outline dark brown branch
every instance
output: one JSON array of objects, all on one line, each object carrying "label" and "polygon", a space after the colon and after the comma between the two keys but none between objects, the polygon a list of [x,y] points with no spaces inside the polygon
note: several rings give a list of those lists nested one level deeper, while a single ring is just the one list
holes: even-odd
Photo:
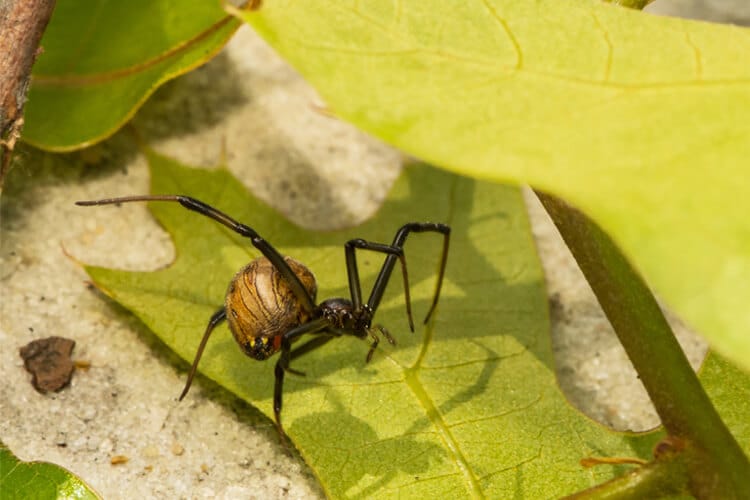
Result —
[{"label": "dark brown branch", "polygon": [[0,153],[3,157],[0,161],[0,189],[10,164],[10,157],[23,123],[23,110],[30,81],[31,69],[39,53],[39,44],[55,5],[55,0],[0,0]]}]

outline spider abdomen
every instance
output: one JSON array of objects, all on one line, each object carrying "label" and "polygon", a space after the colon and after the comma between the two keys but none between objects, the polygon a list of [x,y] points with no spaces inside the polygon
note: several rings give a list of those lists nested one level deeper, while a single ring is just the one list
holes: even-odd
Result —
[{"label": "spider abdomen", "polygon": [[[279,350],[282,336],[293,328],[309,321],[311,317],[311,311],[306,311],[301,302],[295,295],[283,277],[267,258],[262,257],[254,260],[240,270],[231,281],[225,298],[226,317],[231,331],[235,339],[247,355],[258,360],[265,360]],[[314,301],[317,289],[315,278],[310,270],[299,262],[289,257],[284,257],[285,261],[300,280]]]}]

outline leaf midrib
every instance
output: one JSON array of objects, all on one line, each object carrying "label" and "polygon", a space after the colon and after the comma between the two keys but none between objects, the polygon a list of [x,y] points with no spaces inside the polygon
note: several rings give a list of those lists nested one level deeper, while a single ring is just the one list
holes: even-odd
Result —
[{"label": "leaf midrib", "polygon": [[[427,418],[431,421],[447,452],[465,480],[468,491],[473,499],[485,499],[479,480],[474,473],[458,442],[450,430],[432,399],[419,378],[419,372],[422,368],[422,363],[426,357],[428,349],[432,342],[435,322],[431,320],[424,328],[424,337],[420,351],[412,365],[403,369],[405,385],[409,388],[425,410]],[[458,181],[455,177],[449,189],[448,208],[446,222],[449,226],[453,223],[455,210],[455,198]],[[439,305],[435,312],[439,313]]]},{"label": "leaf midrib", "polygon": [[214,34],[233,20],[236,24],[235,30],[239,28],[240,22],[231,16],[226,16],[220,20],[189,39],[182,41],[164,52],[142,62],[127,67],[100,73],[55,75],[33,74],[32,79],[35,87],[52,87],[56,86],[75,87],[93,86],[117,80],[121,78],[144,72],[173,57],[186,52],[205,39]]}]

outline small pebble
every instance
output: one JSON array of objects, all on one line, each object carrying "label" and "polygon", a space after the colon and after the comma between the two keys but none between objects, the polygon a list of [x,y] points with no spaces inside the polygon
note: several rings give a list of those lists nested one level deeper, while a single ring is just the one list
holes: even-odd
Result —
[{"label": "small pebble", "polygon": [[143,457],[148,458],[155,458],[159,456],[159,449],[154,445],[148,445],[142,449],[142,453]]},{"label": "small pebble", "polygon": [[126,456],[122,455],[115,455],[111,457],[110,462],[113,465],[118,465],[127,463],[130,459]]},{"label": "small pebble", "polygon": [[183,454],[184,452],[184,447],[179,444],[179,443],[175,441],[172,445],[171,447],[171,451],[174,455],[179,456]]}]

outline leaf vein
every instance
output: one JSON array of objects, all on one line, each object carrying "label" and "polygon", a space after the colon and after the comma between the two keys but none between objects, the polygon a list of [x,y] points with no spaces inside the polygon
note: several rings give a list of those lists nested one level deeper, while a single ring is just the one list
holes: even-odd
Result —
[{"label": "leaf vein", "polygon": [[501,28],[501,29],[506,35],[509,41],[512,45],[516,54],[516,62],[514,67],[517,71],[523,68],[523,55],[520,44],[510,28],[506,20],[502,18],[493,6],[486,0],[481,0],[487,10]]},{"label": "leaf vein", "polygon": [[235,29],[239,28],[240,22],[232,16],[226,16],[220,20],[199,33],[192,38],[182,41],[164,52],[142,62],[127,67],[105,72],[80,75],[76,74],[56,75],[33,75],[32,79],[35,85],[46,87],[58,86],[71,87],[80,87],[97,85],[109,82],[125,77],[144,72],[173,57],[185,52],[232,22],[236,24]]},{"label": "leaf vein", "polygon": [[613,45],[608,33],[604,27],[600,20],[594,11],[592,11],[591,14],[595,24],[600,31],[603,39],[607,47],[607,53],[604,71],[603,82],[609,82],[610,78],[613,60]]},{"label": "leaf vein", "polygon": [[542,395],[540,393],[536,398],[521,406],[515,407],[503,412],[491,415],[458,421],[449,425],[449,428],[453,428],[476,423],[490,421],[488,420],[500,419],[513,414],[525,411],[540,403],[542,399]]},{"label": "leaf vein", "polygon": [[690,36],[689,32],[685,31],[685,37],[686,41],[693,51],[695,59],[695,64],[696,80],[702,80],[703,76],[703,70],[702,55],[699,47],[695,44]]}]

